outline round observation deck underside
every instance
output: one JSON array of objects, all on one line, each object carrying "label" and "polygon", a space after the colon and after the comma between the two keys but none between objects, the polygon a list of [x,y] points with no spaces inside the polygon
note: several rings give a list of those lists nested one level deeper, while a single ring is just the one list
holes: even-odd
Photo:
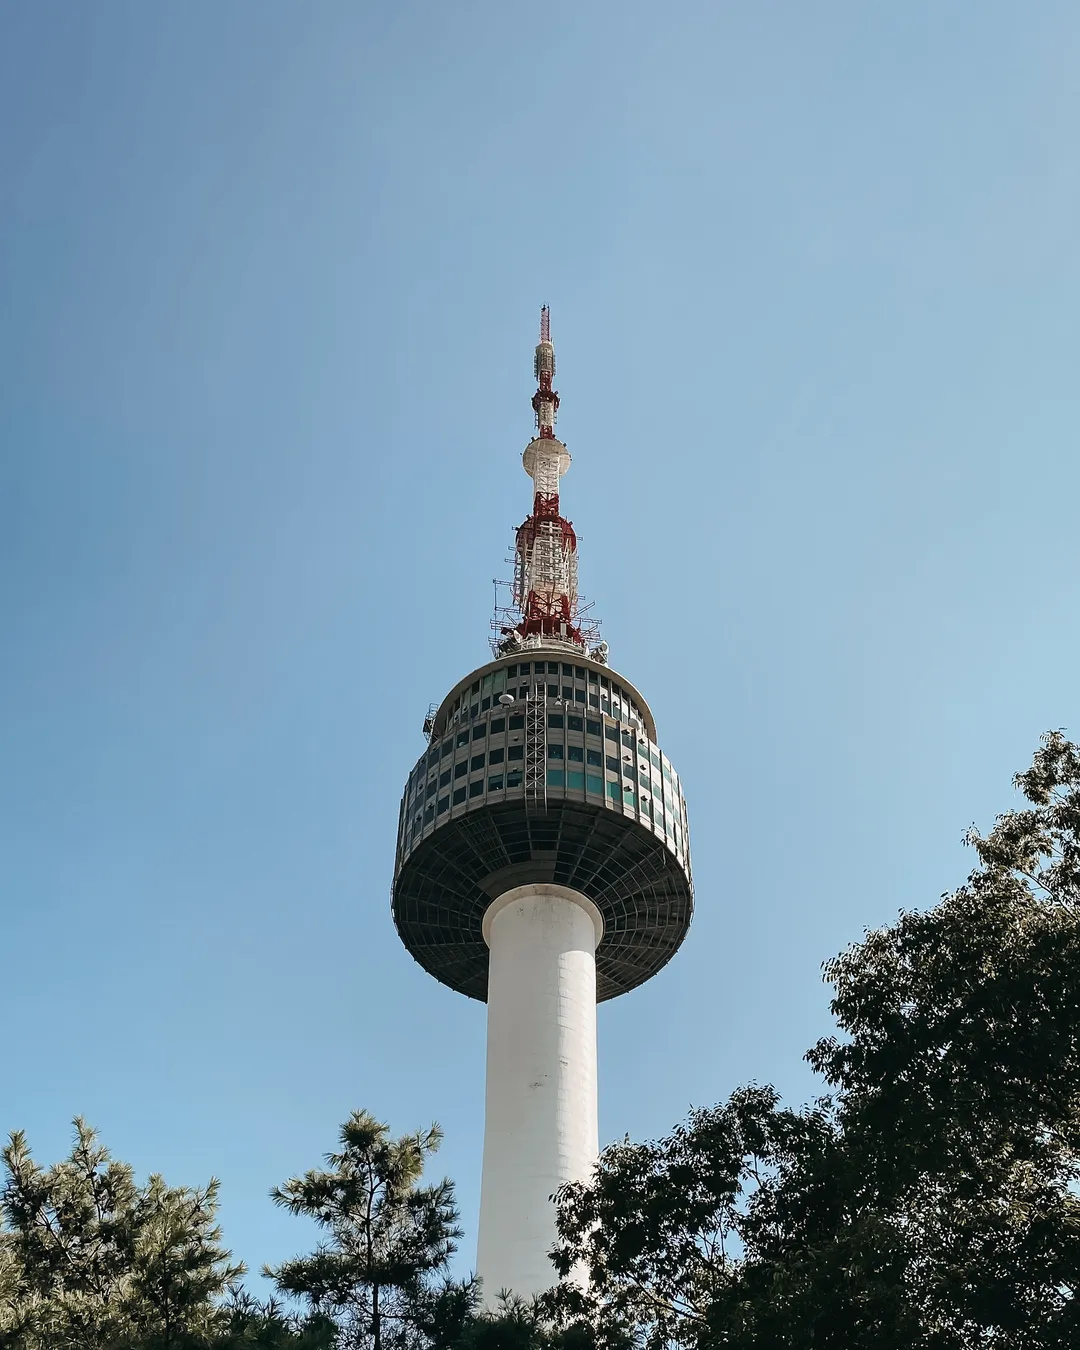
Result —
[{"label": "round observation deck underside", "polygon": [[423,969],[456,991],[486,1002],[489,953],[481,931],[482,916],[493,899],[515,886],[545,882],[567,886],[591,898],[604,918],[604,933],[596,954],[598,1002],[629,991],[659,971],[680,947],[689,927],[693,906],[691,881],[677,857],[655,834],[630,817],[587,802],[551,798],[545,807],[526,808],[520,799],[471,811],[437,829],[408,856],[396,878],[393,891],[393,917],[402,941]]}]

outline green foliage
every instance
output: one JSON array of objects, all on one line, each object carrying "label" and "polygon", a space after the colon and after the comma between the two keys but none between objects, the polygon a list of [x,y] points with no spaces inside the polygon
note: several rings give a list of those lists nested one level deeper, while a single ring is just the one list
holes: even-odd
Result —
[{"label": "green foliage", "polygon": [[33,1159],[23,1133],[15,1132],[3,1152],[7,1176],[0,1198],[4,1223],[0,1238],[0,1344],[26,1348],[69,1347],[73,1350],[134,1346],[164,1350],[201,1344],[216,1331],[219,1319],[217,1299],[244,1274],[222,1246],[216,1221],[217,1181],[199,1189],[170,1188],[155,1174],[143,1188],[136,1185],[130,1166],[114,1161],[83,1120],[75,1120],[76,1136],[70,1157],[44,1170]]},{"label": "green foliage", "polygon": [[1056,733],[1046,736],[1030,770],[1015,779],[1029,805],[1001,816],[988,836],[968,834],[979,861],[966,884],[927,913],[904,913],[893,927],[873,932],[826,967],[840,1034],[817,1043],[807,1056],[835,1093],[802,1112],[783,1111],[771,1089],[745,1088],[720,1107],[698,1112],[664,1141],[606,1149],[592,1185],[566,1187],[560,1196],[558,1264],[563,1274],[582,1264],[590,1276],[586,1291],[566,1282],[545,1301],[560,1325],[590,1327],[600,1348],[619,1344],[610,1328],[622,1325],[645,1347],[810,1347],[843,1350],[1060,1350],[1080,1343],[1080,752]]},{"label": "green foliage", "polygon": [[321,1316],[301,1317],[286,1311],[273,1299],[261,1304],[244,1290],[233,1290],[225,1311],[225,1328],[212,1343],[212,1350],[332,1350],[338,1330],[329,1319]]},{"label": "green foliage", "polygon": [[[425,1329],[434,1319],[445,1318],[455,1290],[441,1278],[461,1234],[451,1181],[445,1180],[426,1186],[420,1184],[427,1159],[437,1151],[442,1137],[438,1127],[392,1140],[387,1127],[365,1111],[358,1111],[341,1127],[339,1151],[327,1155],[328,1170],[313,1170],[273,1191],[274,1200],[291,1212],[313,1218],[327,1236],[315,1252],[266,1270],[283,1294],[305,1300],[314,1313],[330,1317],[339,1329],[339,1347],[399,1350],[431,1343]],[[468,1295],[459,1297],[462,1317],[468,1309]]]}]

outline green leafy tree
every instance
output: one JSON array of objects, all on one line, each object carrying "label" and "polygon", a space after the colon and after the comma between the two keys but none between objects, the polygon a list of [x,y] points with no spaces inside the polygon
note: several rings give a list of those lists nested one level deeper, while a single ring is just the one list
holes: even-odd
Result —
[{"label": "green leafy tree", "polygon": [[244,1289],[233,1290],[224,1311],[225,1327],[212,1342],[210,1350],[333,1350],[338,1330],[329,1319],[318,1315],[303,1317],[289,1311],[272,1298],[265,1302],[258,1301]]},{"label": "green leafy tree", "polygon": [[133,1346],[169,1350],[203,1343],[219,1325],[219,1299],[244,1273],[223,1247],[216,1219],[218,1188],[216,1180],[199,1189],[170,1188],[156,1175],[139,1188],[128,1165],[112,1159],[83,1120],[75,1120],[76,1137],[70,1156],[46,1170],[35,1162],[22,1132],[14,1133],[2,1154],[7,1176],[0,1197],[0,1344],[27,1348],[66,1347],[77,1350]]},{"label": "green leafy tree", "polygon": [[606,1149],[592,1184],[566,1187],[560,1197],[557,1263],[564,1275],[584,1264],[590,1281],[584,1290],[565,1280],[545,1304],[560,1325],[588,1327],[601,1347],[620,1324],[645,1347],[805,1347],[819,1350],[1064,1350],[1080,1343],[1080,750],[1056,732],[1045,737],[1030,769],[1015,779],[1027,805],[999,817],[989,835],[968,834],[978,861],[966,884],[928,911],[907,913],[827,964],[839,1034],[821,1040],[807,1055],[833,1092],[805,1111],[784,1110],[770,1089],[742,1089],[723,1106],[695,1113],[665,1140]]},{"label": "green leafy tree", "polygon": [[291,1212],[312,1218],[327,1236],[315,1252],[267,1269],[282,1294],[305,1300],[314,1313],[330,1317],[339,1329],[339,1346],[351,1349],[394,1350],[431,1344],[433,1335],[451,1336],[468,1315],[470,1295],[446,1280],[446,1269],[461,1234],[452,1183],[447,1180],[421,1185],[426,1161],[437,1151],[442,1137],[438,1126],[393,1140],[387,1127],[365,1111],[357,1111],[340,1128],[340,1150],[327,1155],[327,1170],[312,1170],[274,1190],[273,1199]]}]

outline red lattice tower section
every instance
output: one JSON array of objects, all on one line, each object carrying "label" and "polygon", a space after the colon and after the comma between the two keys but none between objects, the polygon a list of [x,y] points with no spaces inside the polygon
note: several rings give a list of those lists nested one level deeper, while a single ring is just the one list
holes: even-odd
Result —
[{"label": "red lattice tower section", "polygon": [[586,645],[579,624],[577,577],[577,539],[572,524],[560,514],[559,481],[570,465],[570,455],[553,433],[560,399],[553,387],[555,358],[550,336],[550,315],[547,305],[541,311],[540,340],[535,350],[534,371],[538,386],[532,400],[538,434],[524,451],[523,464],[534,483],[533,511],[516,531],[513,599],[523,618],[514,630],[522,637],[543,636]]}]

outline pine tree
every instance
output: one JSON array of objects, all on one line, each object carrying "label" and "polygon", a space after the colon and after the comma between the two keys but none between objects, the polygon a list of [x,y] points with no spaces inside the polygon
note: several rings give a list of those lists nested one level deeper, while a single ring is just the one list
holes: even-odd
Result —
[{"label": "pine tree", "polygon": [[176,1350],[204,1342],[219,1325],[219,1299],[244,1273],[223,1247],[216,1219],[217,1181],[199,1189],[170,1188],[156,1175],[139,1188],[128,1165],[112,1159],[85,1121],[77,1119],[71,1156],[45,1170],[34,1161],[23,1132],[13,1133],[2,1155],[7,1174],[0,1198],[4,1226],[0,1234],[0,1344],[26,1350],[121,1350],[129,1345],[144,1350]]},{"label": "pine tree", "polygon": [[449,1297],[453,1287],[445,1285],[445,1270],[461,1234],[452,1183],[448,1179],[426,1186],[420,1185],[427,1159],[438,1150],[442,1136],[438,1126],[393,1140],[387,1127],[365,1111],[357,1111],[340,1128],[340,1150],[327,1155],[327,1170],[312,1170],[272,1191],[275,1202],[294,1213],[312,1218],[327,1235],[315,1252],[265,1270],[283,1294],[305,1300],[314,1313],[328,1315],[339,1328],[341,1350],[399,1350],[425,1345],[424,1324],[432,1315],[433,1300]]}]

